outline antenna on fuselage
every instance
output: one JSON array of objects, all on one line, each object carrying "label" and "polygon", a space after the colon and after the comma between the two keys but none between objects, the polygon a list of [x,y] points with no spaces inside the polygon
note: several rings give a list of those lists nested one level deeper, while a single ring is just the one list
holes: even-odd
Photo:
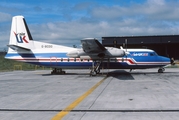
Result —
[{"label": "antenna on fuselage", "polygon": [[125,49],[126,61],[127,59],[127,39],[125,39]]},{"label": "antenna on fuselage", "polygon": [[127,52],[127,39],[125,39],[125,44],[126,54]]}]

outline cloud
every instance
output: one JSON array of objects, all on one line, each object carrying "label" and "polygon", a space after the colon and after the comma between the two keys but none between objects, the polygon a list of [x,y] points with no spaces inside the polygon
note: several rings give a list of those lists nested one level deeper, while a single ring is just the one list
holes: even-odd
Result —
[{"label": "cloud", "polygon": [[179,9],[179,1],[177,5],[176,2],[167,2],[163,0],[148,0],[148,1],[142,4],[141,3],[137,3],[131,4],[127,6],[114,5],[112,6],[100,6],[95,8],[91,11],[91,15],[95,18],[103,19],[104,20],[108,20],[112,21],[124,18],[135,18],[133,19],[140,18],[142,15],[142,18],[153,20],[168,20],[175,19],[173,20],[179,19],[178,11]]},{"label": "cloud", "polygon": [[42,10],[43,9],[39,6],[35,6],[33,9],[38,12],[41,12]]},{"label": "cloud", "polygon": [[147,0],[147,4],[149,4],[154,5],[152,4],[157,5],[165,5],[165,0]]},{"label": "cloud", "polygon": [[[167,23],[150,23],[150,21],[147,21],[139,23],[139,21],[132,19],[124,19],[126,20],[121,20],[118,22],[112,22],[102,21],[94,23],[92,22],[84,22],[78,21],[62,22],[50,23],[38,25],[36,25],[32,27],[33,31],[33,37],[37,39],[44,39],[45,42],[50,42],[68,45],[75,44],[80,44],[80,40],[84,38],[92,37],[96,38],[100,38],[103,36],[118,36],[139,35],[153,35],[174,34],[178,34],[179,32],[179,26],[173,27],[171,27],[171,25]],[[37,28],[38,26],[38,31],[36,30]]]},{"label": "cloud", "polygon": [[[48,4],[31,4],[24,10],[25,16],[31,32],[34,39],[39,41],[59,44],[72,46],[74,44],[79,45],[81,39],[88,37],[93,37],[99,39],[104,36],[113,36],[150,35],[162,35],[179,34],[179,17],[178,13],[179,9],[179,2],[175,0],[167,1],[169,0],[148,0],[143,2],[131,2],[124,4],[120,4],[120,2],[116,2],[116,4],[103,4],[95,2],[89,2],[87,1],[75,3],[69,2],[65,2],[63,5],[61,2],[54,4],[54,3],[49,6]],[[4,21],[10,21],[11,16],[15,14],[8,11],[8,13],[4,6],[3,11],[4,12],[0,12],[0,16],[1,18],[0,23]],[[9,38],[9,35],[4,33],[5,32],[0,31],[0,36],[5,35],[0,38],[1,43],[6,43]],[[9,4],[15,9],[17,13],[20,10],[15,7],[17,5],[23,8],[27,4]],[[3,29],[8,33],[10,29],[10,22],[8,27],[8,25],[0,25],[1,28],[4,27]]]},{"label": "cloud", "polygon": [[0,24],[2,22],[6,22],[11,20],[12,16],[10,14],[6,13],[0,12],[0,16],[1,20],[0,18]]},{"label": "cloud", "polygon": [[75,10],[82,11],[80,10],[85,10],[85,11],[90,8],[91,8],[91,5],[92,7],[94,3],[92,2],[80,2],[82,3],[75,4],[73,8]]}]

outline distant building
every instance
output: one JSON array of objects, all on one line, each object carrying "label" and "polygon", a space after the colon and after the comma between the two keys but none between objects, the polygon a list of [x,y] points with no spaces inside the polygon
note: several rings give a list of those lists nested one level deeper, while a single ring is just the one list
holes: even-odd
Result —
[{"label": "distant building", "polygon": [[[130,36],[112,37],[102,37],[102,44],[105,46],[109,46],[118,47],[123,46],[123,48],[146,48],[154,50],[160,55],[165,56],[176,59],[179,59],[179,35],[158,35],[156,36]],[[126,44],[127,42],[127,46]]]}]

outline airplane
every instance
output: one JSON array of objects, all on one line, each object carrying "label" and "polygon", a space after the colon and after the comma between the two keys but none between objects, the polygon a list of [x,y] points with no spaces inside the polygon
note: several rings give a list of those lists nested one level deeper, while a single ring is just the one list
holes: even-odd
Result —
[{"label": "airplane", "polygon": [[163,68],[171,63],[170,58],[158,55],[154,50],[148,49],[127,49],[111,47],[104,47],[97,39],[93,38],[86,38],[81,40],[82,48],[67,47],[67,46],[52,44],[33,40],[25,19],[23,16],[14,16],[12,19],[12,23],[11,27],[9,44],[8,45],[8,51],[5,57],[7,59],[12,59],[18,61],[32,64],[36,65],[45,66],[53,68],[51,74],[65,74],[65,70],[64,72],[63,69],[91,69],[90,75],[95,75],[100,73],[100,69],[138,69],[155,68],[159,68],[157,73],[163,73],[165,69]]}]

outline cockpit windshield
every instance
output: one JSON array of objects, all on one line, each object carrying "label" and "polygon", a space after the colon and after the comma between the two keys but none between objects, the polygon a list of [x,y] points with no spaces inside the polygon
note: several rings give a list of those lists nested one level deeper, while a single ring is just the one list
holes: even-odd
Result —
[{"label": "cockpit windshield", "polygon": [[155,52],[153,52],[149,54],[151,55],[149,56],[157,56],[159,55]]}]

